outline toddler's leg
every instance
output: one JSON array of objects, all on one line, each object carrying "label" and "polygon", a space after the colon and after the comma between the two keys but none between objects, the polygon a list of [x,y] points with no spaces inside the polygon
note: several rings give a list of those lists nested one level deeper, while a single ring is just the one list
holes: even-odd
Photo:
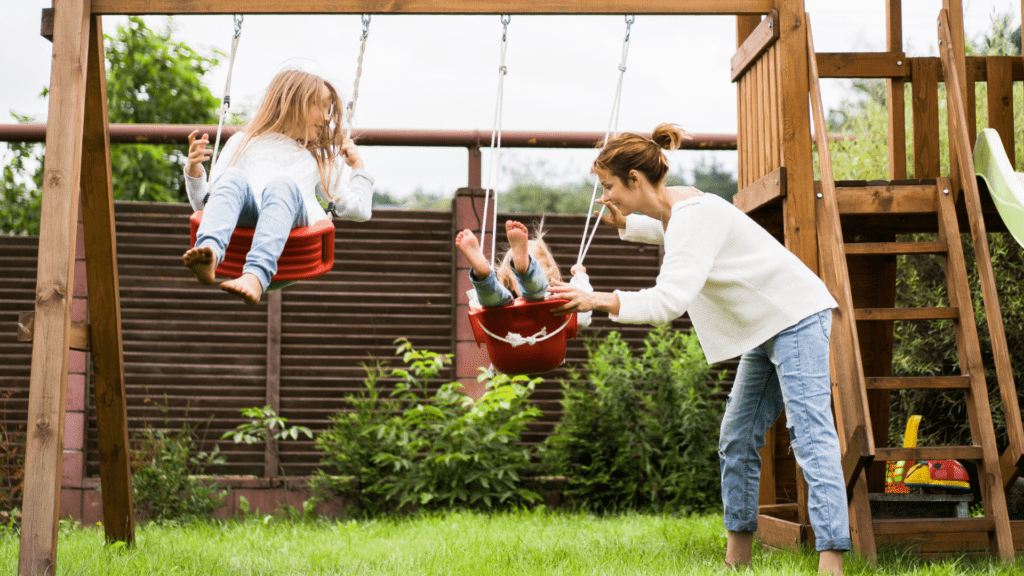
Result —
[{"label": "toddler's leg", "polygon": [[486,278],[491,272],[490,264],[481,249],[479,242],[473,233],[467,229],[458,233],[455,240],[456,245],[464,256],[469,262],[473,271],[477,278]]},{"label": "toddler's leg", "polygon": [[253,210],[254,204],[253,195],[243,172],[237,168],[229,169],[214,182],[212,192],[203,214],[203,220],[198,229],[195,247],[185,252],[183,256],[184,264],[192,270],[198,280],[204,284],[214,283],[216,266],[223,260],[230,237],[244,212]]},{"label": "toddler's leg", "polygon": [[486,307],[496,307],[510,305],[514,299],[512,295],[497,279],[480,247],[479,242],[473,233],[467,229],[457,235],[455,241],[456,245],[469,262],[471,266],[470,279],[474,286],[481,306]]},{"label": "toddler's leg", "polygon": [[506,231],[512,254],[512,267],[519,286],[519,291],[525,300],[533,302],[545,300],[548,283],[546,276],[535,259],[529,255],[528,231],[525,225],[516,221],[507,221],[506,226]]},{"label": "toddler's leg", "polygon": [[278,179],[269,183],[263,192],[251,248],[247,255],[242,277],[223,283],[220,288],[239,296],[252,305],[258,303],[263,292],[269,284],[271,277],[277,272],[277,263],[292,228],[306,223],[305,205],[299,188],[292,180]]},{"label": "toddler's leg", "polygon": [[510,220],[506,222],[506,230],[507,238],[510,244],[512,255],[512,263],[514,270],[518,273],[526,273],[529,266],[530,260],[528,249],[528,231],[525,225],[517,221]]}]

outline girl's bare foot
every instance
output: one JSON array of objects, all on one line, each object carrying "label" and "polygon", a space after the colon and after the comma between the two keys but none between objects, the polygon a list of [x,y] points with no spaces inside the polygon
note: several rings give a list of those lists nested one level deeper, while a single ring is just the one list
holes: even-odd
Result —
[{"label": "girl's bare foot", "polygon": [[214,253],[211,247],[206,246],[190,249],[184,253],[183,258],[184,263],[195,275],[198,281],[205,285],[212,284],[215,280],[215,272],[217,265]]},{"label": "girl's bare foot", "polygon": [[470,230],[467,229],[460,232],[457,236],[455,240],[456,245],[469,262],[476,277],[482,279],[488,277],[491,271],[489,263],[481,250],[479,242],[475,236]]},{"label": "girl's bare foot", "polygon": [[262,286],[257,276],[250,273],[245,273],[241,277],[221,283],[220,288],[225,291],[240,297],[249,305],[255,305],[259,303],[263,290]]},{"label": "girl's bare foot", "polygon": [[525,273],[529,268],[528,237],[528,230],[525,225],[517,221],[506,221],[506,231],[512,254],[512,262],[516,271],[520,273]]}]

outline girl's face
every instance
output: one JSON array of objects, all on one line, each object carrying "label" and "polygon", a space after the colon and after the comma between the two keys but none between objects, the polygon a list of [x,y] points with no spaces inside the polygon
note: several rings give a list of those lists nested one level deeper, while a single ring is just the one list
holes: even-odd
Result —
[{"label": "girl's face", "polygon": [[323,85],[319,100],[310,104],[309,111],[309,116],[307,120],[309,130],[314,135],[323,134],[331,117],[329,108],[331,99],[331,94],[327,87]]},{"label": "girl's face", "polygon": [[630,187],[619,177],[607,171],[601,170],[596,170],[595,172],[602,186],[603,192],[601,199],[607,203],[616,205],[623,214],[630,214],[637,211],[636,202],[638,194],[636,190]]}]

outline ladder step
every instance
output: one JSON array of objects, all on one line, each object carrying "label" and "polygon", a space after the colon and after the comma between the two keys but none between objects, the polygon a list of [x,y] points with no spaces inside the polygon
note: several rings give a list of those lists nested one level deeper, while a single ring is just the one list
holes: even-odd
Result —
[{"label": "ladder step", "polygon": [[894,447],[883,448],[875,447],[875,461],[907,461],[930,460],[947,460],[951,459],[964,460],[980,460],[983,456],[982,446],[974,445],[970,446],[931,446],[904,448]]},{"label": "ladder step", "polygon": [[947,245],[942,242],[866,242],[862,243],[848,243],[843,245],[846,255],[888,255],[911,254],[942,254],[948,251]]},{"label": "ladder step", "polygon": [[959,318],[959,311],[957,307],[938,307],[934,308],[863,308],[854,310],[855,320],[862,321],[908,320],[942,320]]},{"label": "ladder step", "polygon": [[979,518],[914,519],[877,519],[872,522],[875,535],[897,535],[923,533],[968,533],[991,532],[995,531],[995,523],[992,518],[983,517]]},{"label": "ladder step", "polygon": [[898,390],[921,389],[969,389],[971,384],[970,376],[930,376],[928,377],[865,377],[866,388],[870,390]]}]

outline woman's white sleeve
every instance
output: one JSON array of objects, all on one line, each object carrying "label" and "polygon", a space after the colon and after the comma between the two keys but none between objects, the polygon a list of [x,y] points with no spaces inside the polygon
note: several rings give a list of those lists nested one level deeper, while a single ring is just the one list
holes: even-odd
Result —
[{"label": "woman's white sleeve", "polygon": [[205,200],[209,190],[209,186],[207,181],[205,167],[200,164],[201,176],[197,178],[193,178],[184,172],[185,186],[188,197],[193,210],[198,211],[203,210],[205,206]]},{"label": "woman's white sleeve", "polygon": [[[581,290],[591,293],[594,291],[589,279],[588,273],[583,272],[578,272],[572,276],[569,283]],[[590,326],[592,319],[592,311],[583,312],[577,313],[577,324],[579,328],[585,328]]]},{"label": "woman's white sleeve", "polygon": [[638,214],[632,214],[626,217],[626,228],[619,230],[620,239],[633,242],[652,244],[664,244],[664,229],[659,221],[650,217]]},{"label": "woman's white sleeve", "polygon": [[[370,220],[372,214],[373,186],[374,182],[373,178],[369,173],[362,169],[353,170],[347,186],[340,181],[342,172],[339,168],[337,172],[338,177],[332,180],[329,196],[337,199],[333,203],[333,211],[335,215],[359,222]],[[318,183],[318,196],[322,190],[322,186]]]}]

